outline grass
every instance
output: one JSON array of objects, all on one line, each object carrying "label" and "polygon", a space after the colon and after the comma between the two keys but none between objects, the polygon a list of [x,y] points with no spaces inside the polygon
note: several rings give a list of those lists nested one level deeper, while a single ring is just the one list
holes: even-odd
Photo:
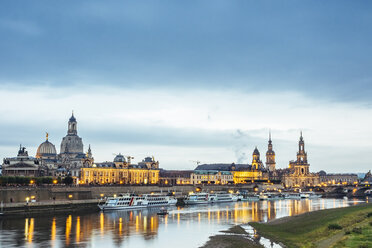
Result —
[{"label": "grass", "polygon": [[[364,245],[370,245],[372,241],[372,226],[368,224],[372,218],[370,214],[372,209],[372,204],[362,204],[360,205],[344,208],[330,209],[306,213],[301,215],[279,219],[268,223],[249,223],[263,236],[284,244],[288,247],[329,247],[340,240],[335,247],[347,247],[351,244]],[[360,246],[349,246],[351,247],[358,247]]]}]

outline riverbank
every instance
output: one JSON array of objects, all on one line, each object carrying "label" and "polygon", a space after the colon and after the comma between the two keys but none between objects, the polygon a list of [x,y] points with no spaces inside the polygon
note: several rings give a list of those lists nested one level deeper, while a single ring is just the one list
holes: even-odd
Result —
[{"label": "riverbank", "polygon": [[372,247],[372,204],[368,203],[349,207],[316,211],[303,214],[296,216],[281,218],[265,223],[248,223],[255,228],[259,235],[270,239],[287,247],[318,247],[322,248],[331,247]]},{"label": "riverbank", "polygon": [[250,239],[249,238],[249,234],[242,227],[238,226],[234,226],[229,229],[230,230],[222,231],[220,232],[225,234],[223,234],[212,236],[211,236],[208,242],[201,247],[202,248],[260,248],[264,247],[257,242],[256,242]]}]

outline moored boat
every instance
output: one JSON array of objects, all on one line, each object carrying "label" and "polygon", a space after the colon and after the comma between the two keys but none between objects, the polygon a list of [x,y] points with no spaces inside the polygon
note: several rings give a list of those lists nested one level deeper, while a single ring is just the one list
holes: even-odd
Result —
[{"label": "moored boat", "polygon": [[300,197],[303,198],[320,198],[321,196],[321,195],[314,193],[316,192],[310,191],[308,192],[304,192],[300,193]]},{"label": "moored boat", "polygon": [[108,197],[104,203],[98,205],[101,210],[121,210],[126,209],[128,210],[146,208],[164,206],[168,206],[175,205],[178,200],[173,197],[160,194],[147,194],[138,196],[129,194],[124,194],[117,197]]}]

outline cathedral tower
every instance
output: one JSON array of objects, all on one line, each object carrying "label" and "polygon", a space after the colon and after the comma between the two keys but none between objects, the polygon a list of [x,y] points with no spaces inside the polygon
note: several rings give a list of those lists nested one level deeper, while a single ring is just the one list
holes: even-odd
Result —
[{"label": "cathedral tower", "polygon": [[270,172],[275,171],[276,162],[275,161],[275,153],[272,148],[271,131],[269,134],[268,149],[268,151],[266,153],[266,166],[267,170],[272,171]]},{"label": "cathedral tower", "polygon": [[256,146],[252,156],[252,168],[256,170],[262,169],[262,161],[260,159],[260,154],[257,148]]}]

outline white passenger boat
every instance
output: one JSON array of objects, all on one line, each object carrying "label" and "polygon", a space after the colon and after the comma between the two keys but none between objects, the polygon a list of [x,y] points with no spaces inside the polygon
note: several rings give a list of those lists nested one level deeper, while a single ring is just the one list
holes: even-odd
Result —
[{"label": "white passenger boat", "polygon": [[173,197],[160,194],[148,194],[137,196],[128,194],[124,194],[117,197],[108,197],[104,204],[98,205],[101,210],[113,210],[128,209],[126,210],[154,207],[175,205],[178,200]]},{"label": "white passenger boat", "polygon": [[184,199],[185,204],[188,205],[205,204],[207,204],[212,203],[210,195],[212,195],[212,200],[215,198],[214,194],[211,194],[203,192],[191,193]]},{"label": "white passenger boat", "polygon": [[268,193],[260,193],[259,198],[261,200],[276,200],[283,199],[283,195],[276,193],[270,193],[266,192]]},{"label": "white passenger boat", "polygon": [[284,198],[287,199],[299,199],[301,198],[300,193],[286,193],[285,195],[284,193]]},{"label": "white passenger boat", "polygon": [[243,201],[256,201],[260,200],[259,195],[253,194],[255,195],[244,195],[242,199],[240,200]]},{"label": "white passenger boat", "polygon": [[303,198],[319,198],[322,196],[320,195],[315,193],[311,191],[309,192],[304,192],[300,193],[300,197]]},{"label": "white passenger boat", "polygon": [[224,202],[235,202],[239,200],[241,200],[242,196],[235,194],[223,192],[217,192],[212,200],[213,203]]},{"label": "white passenger boat", "polygon": [[209,193],[202,192],[198,193],[192,193],[187,196],[184,201],[186,205],[207,204],[217,203],[228,202],[235,202],[242,199],[242,196],[235,194],[225,192]]}]

